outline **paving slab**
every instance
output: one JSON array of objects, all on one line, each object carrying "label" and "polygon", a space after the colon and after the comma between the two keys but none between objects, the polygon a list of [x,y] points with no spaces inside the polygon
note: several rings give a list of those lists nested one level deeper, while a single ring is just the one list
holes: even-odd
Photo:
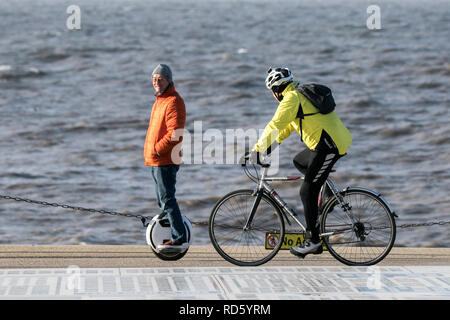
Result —
[{"label": "paving slab", "polygon": [[450,300],[450,248],[393,248],[390,254],[376,266],[364,267],[349,267],[337,261],[327,252],[321,255],[308,257],[303,260],[291,255],[288,251],[280,251],[274,259],[260,267],[238,267],[222,259],[211,246],[192,246],[184,257],[177,261],[163,261],[156,257],[148,246],[80,246],[5,245],[0,247],[0,300],[110,300],[114,299],[153,300],[379,300]]},{"label": "paving slab", "polygon": [[0,300],[44,299],[49,300],[111,300],[115,299],[154,300],[312,300],[450,300],[450,266],[410,266],[406,267],[394,266],[366,267],[311,266],[281,267],[276,266],[258,267],[214,267],[98,268],[81,268],[74,266],[67,268],[31,269],[0,269]]}]

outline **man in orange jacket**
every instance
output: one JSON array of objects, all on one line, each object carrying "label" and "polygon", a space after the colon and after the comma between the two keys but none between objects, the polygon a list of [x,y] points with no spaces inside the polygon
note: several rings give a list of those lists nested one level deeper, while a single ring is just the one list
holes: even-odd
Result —
[{"label": "man in orange jacket", "polygon": [[145,166],[151,166],[152,174],[154,180],[158,205],[162,211],[166,214],[171,226],[172,239],[158,245],[158,250],[163,250],[167,248],[181,247],[186,245],[187,240],[186,233],[182,217],[175,195],[176,176],[181,162],[181,157],[179,145],[182,140],[182,134],[185,123],[186,114],[184,101],[175,89],[173,82],[171,69],[166,64],[159,64],[154,70],[152,74],[152,79],[156,100],[152,108],[150,120],[145,143],[144,150]]}]

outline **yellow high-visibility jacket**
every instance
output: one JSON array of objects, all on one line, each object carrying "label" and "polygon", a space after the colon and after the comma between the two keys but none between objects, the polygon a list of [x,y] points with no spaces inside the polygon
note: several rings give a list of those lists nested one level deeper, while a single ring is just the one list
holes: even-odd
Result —
[{"label": "yellow high-visibility jacket", "polygon": [[318,113],[314,115],[305,116],[302,122],[302,133],[300,130],[300,119],[296,117],[300,103],[303,109],[304,114],[319,112],[318,109],[302,94],[298,91],[296,83],[292,83],[287,86],[283,92],[283,98],[278,107],[271,121],[268,123],[258,141],[255,145],[252,150],[264,153],[271,144],[275,141],[280,143],[289,136],[294,130],[301,134],[303,141],[309,149],[314,150],[319,142],[321,137],[322,132],[324,129],[337,146],[339,154],[342,155],[346,153],[350,146],[352,141],[352,137],[349,131],[334,111],[326,115]]}]

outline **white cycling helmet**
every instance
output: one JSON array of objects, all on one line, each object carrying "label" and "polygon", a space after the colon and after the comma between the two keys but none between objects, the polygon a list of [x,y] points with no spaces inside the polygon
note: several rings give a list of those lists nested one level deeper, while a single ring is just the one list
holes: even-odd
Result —
[{"label": "white cycling helmet", "polygon": [[272,87],[277,86],[279,86],[289,82],[293,81],[293,76],[289,69],[287,68],[274,68],[270,67],[268,71],[268,75],[265,80],[266,86],[268,89],[272,89]]}]

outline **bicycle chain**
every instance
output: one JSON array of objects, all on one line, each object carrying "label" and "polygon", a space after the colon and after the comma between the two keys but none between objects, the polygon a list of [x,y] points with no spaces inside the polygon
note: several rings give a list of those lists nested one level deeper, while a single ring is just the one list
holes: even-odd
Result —
[{"label": "bicycle chain", "polygon": [[[76,211],[83,211],[93,213],[107,214],[108,215],[129,217],[136,218],[140,219],[146,228],[146,222],[150,217],[145,216],[119,212],[101,209],[95,209],[56,203],[52,203],[44,201],[34,200],[19,197],[3,195],[0,194],[0,199],[10,200],[14,200],[19,202],[23,202],[48,206],[56,207],[60,207],[66,209],[70,209]],[[410,228],[428,226],[439,225],[443,225],[450,224],[450,221],[439,221],[435,222],[431,222],[410,224],[405,224],[397,226],[397,228]],[[204,220],[206,221],[191,222],[191,224],[196,225],[208,225],[208,221]]]}]

